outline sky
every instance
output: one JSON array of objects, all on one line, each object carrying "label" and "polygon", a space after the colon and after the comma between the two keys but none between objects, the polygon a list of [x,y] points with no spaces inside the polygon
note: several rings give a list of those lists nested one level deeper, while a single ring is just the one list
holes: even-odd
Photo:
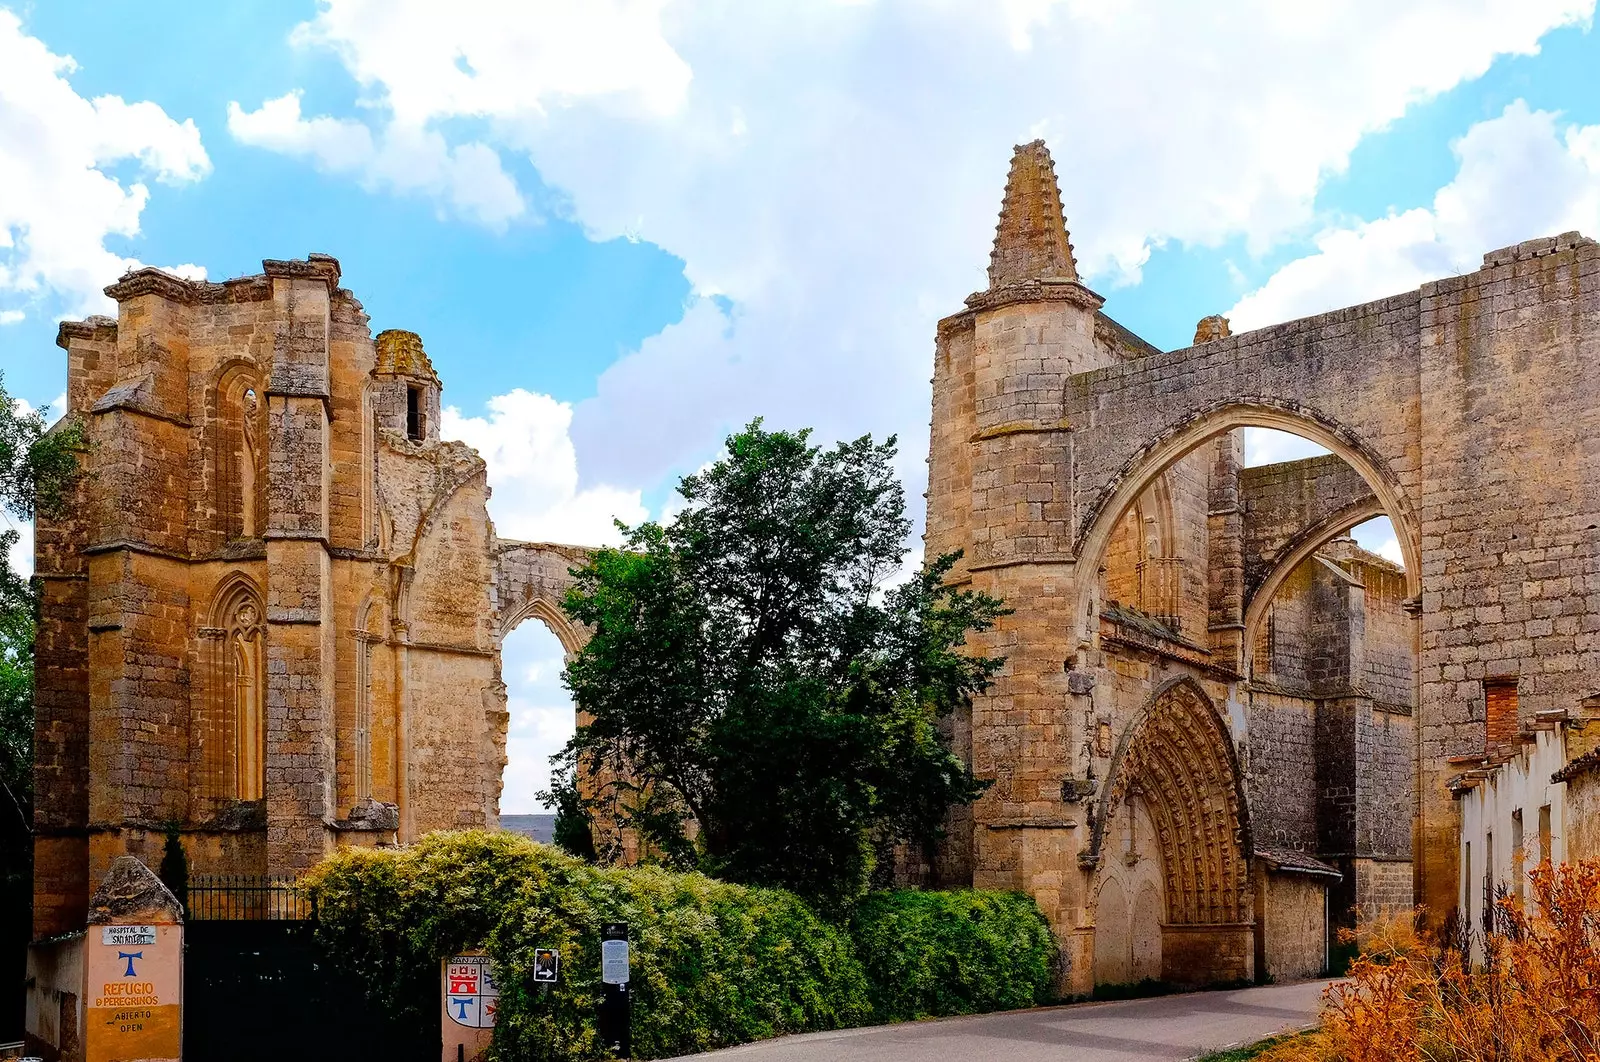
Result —
[{"label": "sky", "polygon": [[[1223,312],[1238,331],[1395,293],[1475,268],[1485,250],[1574,228],[1600,236],[1600,41],[1590,29],[1595,0],[1367,0],[1315,5],[1263,0],[520,0],[283,0],[218,4],[169,0],[0,0],[0,369],[13,396],[44,409],[65,390],[56,322],[113,310],[100,289],[138,263],[217,280],[259,271],[261,259],[333,253],[374,324],[419,332],[445,385],[444,433],[476,445],[490,465],[491,513],[503,537],[588,543],[614,540],[613,522],[661,515],[678,477],[713,459],[725,434],[759,415],[774,427],[814,427],[818,439],[897,434],[902,475],[921,518],[934,323],[981,287],[1012,145],[1042,135],[1053,152],[1080,270],[1114,317],[1164,350],[1187,345],[1199,317]],[[513,715],[504,811],[534,811],[548,756],[573,726],[555,637],[527,623],[505,645]],[[1247,459],[1256,464],[1312,452],[1304,441],[1253,432]],[[1382,520],[1357,533],[1369,548],[1398,555]]]}]

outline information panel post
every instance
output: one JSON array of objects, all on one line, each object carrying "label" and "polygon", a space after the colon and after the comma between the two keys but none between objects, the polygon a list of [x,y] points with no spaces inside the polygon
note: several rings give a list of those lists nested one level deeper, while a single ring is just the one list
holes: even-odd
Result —
[{"label": "information panel post", "polygon": [[627,923],[606,923],[602,929],[601,955],[603,994],[597,1025],[600,1041],[618,1058],[631,1058],[631,1032],[630,959]]}]

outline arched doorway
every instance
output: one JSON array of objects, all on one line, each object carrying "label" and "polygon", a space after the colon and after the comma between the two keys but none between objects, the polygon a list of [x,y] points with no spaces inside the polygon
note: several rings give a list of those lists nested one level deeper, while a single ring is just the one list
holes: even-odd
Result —
[{"label": "arched doorway", "polygon": [[1227,728],[1208,696],[1195,681],[1183,677],[1160,688],[1122,738],[1096,808],[1090,853],[1098,857],[1095,957],[1096,981],[1162,979],[1183,984],[1238,980],[1251,976],[1254,951],[1249,862],[1249,822],[1238,764]]}]

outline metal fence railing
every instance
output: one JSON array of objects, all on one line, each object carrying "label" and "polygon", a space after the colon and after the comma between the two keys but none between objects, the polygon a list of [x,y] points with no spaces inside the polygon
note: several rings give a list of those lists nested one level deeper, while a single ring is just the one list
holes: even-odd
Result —
[{"label": "metal fence railing", "polygon": [[187,919],[193,921],[293,921],[311,919],[313,909],[310,899],[289,877],[242,875],[191,875],[188,881],[185,908]]}]

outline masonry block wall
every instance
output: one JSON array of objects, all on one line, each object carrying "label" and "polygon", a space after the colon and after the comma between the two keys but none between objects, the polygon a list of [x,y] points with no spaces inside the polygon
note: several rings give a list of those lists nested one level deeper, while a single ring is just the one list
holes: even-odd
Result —
[{"label": "masonry block wall", "polygon": [[[557,617],[567,569],[583,551],[499,542],[486,512],[485,465],[469,447],[439,439],[440,383],[416,335],[395,330],[372,336],[359,301],[342,287],[337,261],[314,254],[303,261],[266,261],[261,274],[213,285],[141,269],[108,289],[119,315],[62,324],[58,341],[68,356],[67,415],[86,426],[83,473],[66,517],[38,521],[36,568],[44,588],[38,640],[35,929],[42,936],[82,927],[89,887],[123,853],[158,862],[167,824],[177,822],[194,872],[295,875],[339,844],[388,844],[440,827],[496,823],[507,719],[498,650],[504,633],[526,616]],[[518,614],[502,615],[501,598],[516,599]],[[501,557],[522,559],[503,574]]]}]

